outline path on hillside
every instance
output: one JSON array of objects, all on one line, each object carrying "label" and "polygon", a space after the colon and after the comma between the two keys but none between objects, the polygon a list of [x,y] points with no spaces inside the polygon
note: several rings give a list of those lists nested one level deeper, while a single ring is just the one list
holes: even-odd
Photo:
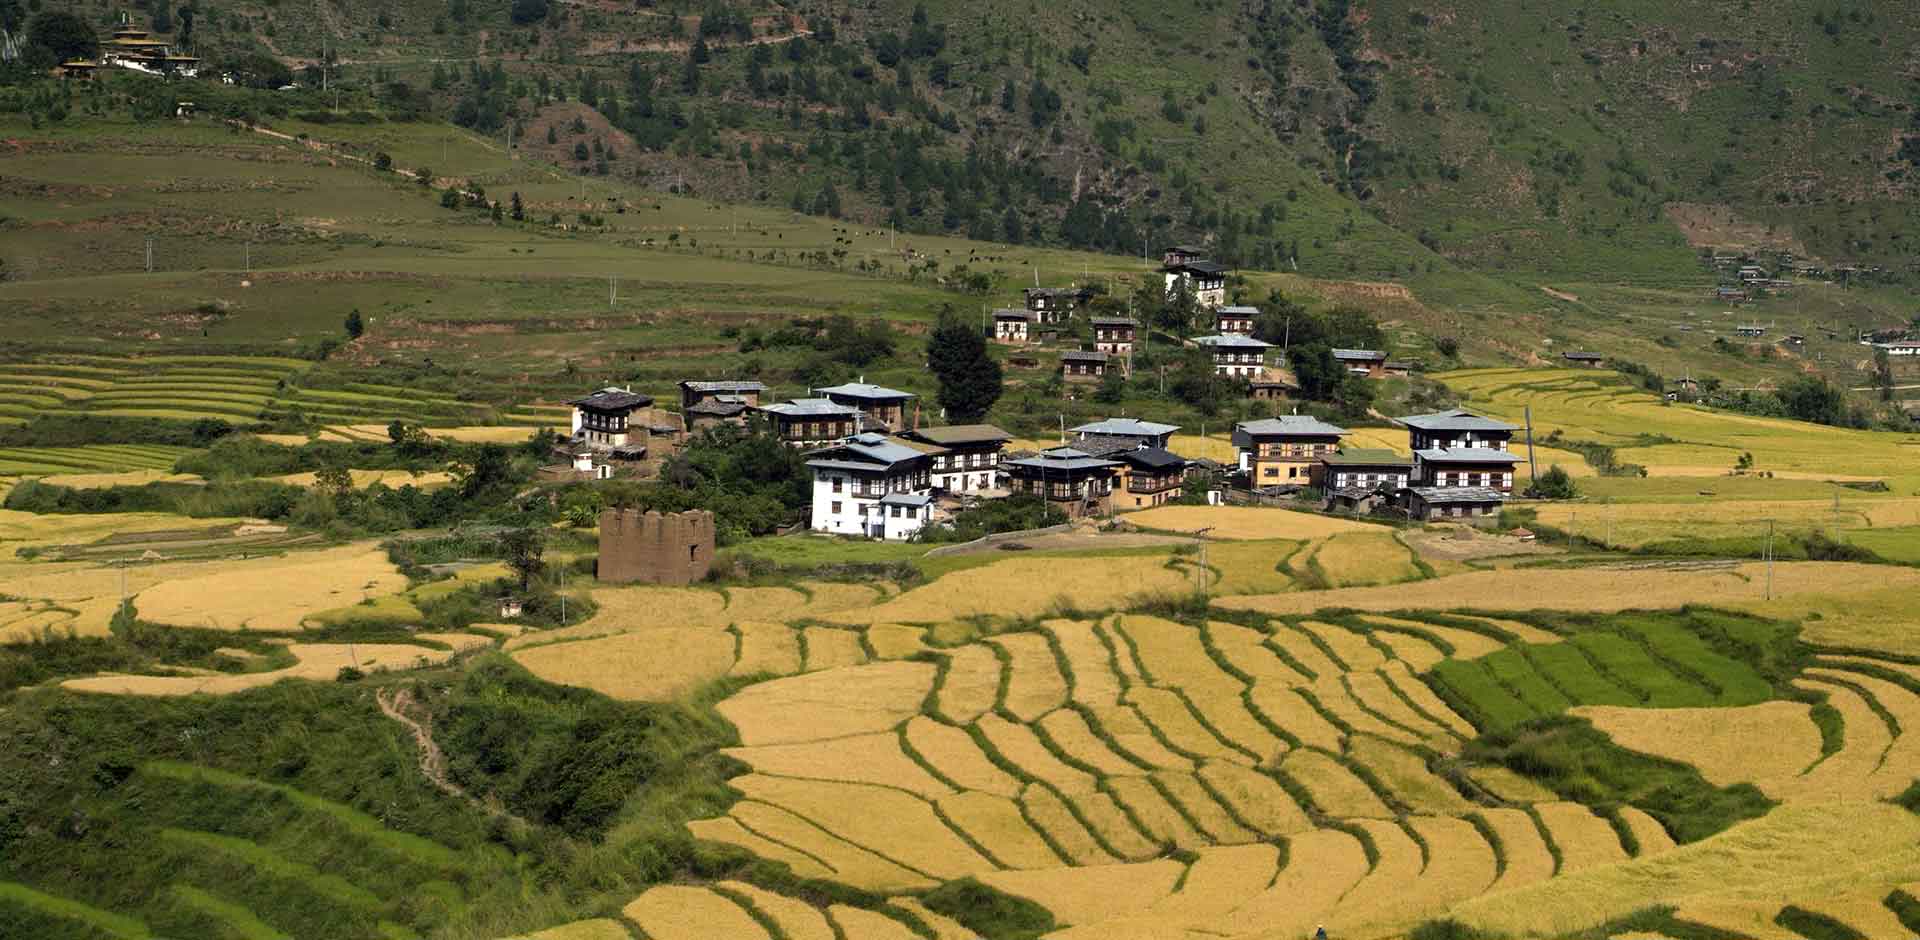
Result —
[{"label": "path on hillside", "polygon": [[449,795],[463,800],[492,816],[502,816],[522,821],[501,807],[489,804],[475,797],[450,779],[447,773],[445,755],[432,736],[430,726],[430,714],[425,721],[413,718],[407,711],[415,704],[410,688],[384,689],[376,692],[376,701],[382,713],[407,728],[413,737],[418,748],[418,768],[439,789]]}]

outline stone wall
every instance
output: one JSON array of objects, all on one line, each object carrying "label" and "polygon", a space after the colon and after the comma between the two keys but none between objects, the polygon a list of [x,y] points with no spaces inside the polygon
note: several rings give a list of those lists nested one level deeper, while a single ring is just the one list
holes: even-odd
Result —
[{"label": "stone wall", "polygon": [[648,511],[607,509],[599,517],[598,581],[613,583],[645,583],[682,585],[705,579],[713,560],[715,547],[715,520],[711,512],[697,511],[670,514]]}]

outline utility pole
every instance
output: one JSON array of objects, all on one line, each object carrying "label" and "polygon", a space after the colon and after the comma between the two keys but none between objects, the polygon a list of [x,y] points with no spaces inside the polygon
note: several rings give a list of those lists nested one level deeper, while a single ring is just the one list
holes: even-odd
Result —
[{"label": "utility pole", "polygon": [[1774,554],[1773,545],[1775,530],[1775,523],[1774,519],[1768,519],[1768,534],[1765,554],[1766,560],[1765,599],[1770,601],[1773,578],[1773,558]]},{"label": "utility pole", "polygon": [[245,243],[244,254],[244,270],[250,273],[251,268],[250,255],[250,250],[251,246],[250,241]]},{"label": "utility pole", "polygon": [[147,273],[152,273],[153,269],[153,259],[154,237],[150,235],[145,237],[144,241],[145,255],[145,268]]},{"label": "utility pole", "polygon": [[1215,529],[1210,526],[1196,530],[1195,537],[1198,544],[1200,564],[1198,574],[1201,594],[1204,600],[1209,596],[1208,567],[1208,549],[1206,535]]},{"label": "utility pole", "polygon": [[1531,420],[1531,409],[1529,403],[1524,410],[1527,436],[1529,471],[1530,483],[1537,484],[1537,466],[1535,461],[1533,431]]},{"label": "utility pole", "polygon": [[609,305],[610,309],[615,306],[617,296],[616,275],[609,275],[608,279],[609,299]]}]

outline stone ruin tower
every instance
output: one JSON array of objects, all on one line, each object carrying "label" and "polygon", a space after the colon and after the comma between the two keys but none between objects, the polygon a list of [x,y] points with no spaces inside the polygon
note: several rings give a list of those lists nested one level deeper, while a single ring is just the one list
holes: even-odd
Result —
[{"label": "stone ruin tower", "polygon": [[633,509],[607,509],[599,516],[599,552],[596,575],[599,581],[613,583],[640,583],[683,585],[702,580],[710,570],[715,550],[715,521],[712,512],[697,510],[663,515],[656,510],[643,513]]}]

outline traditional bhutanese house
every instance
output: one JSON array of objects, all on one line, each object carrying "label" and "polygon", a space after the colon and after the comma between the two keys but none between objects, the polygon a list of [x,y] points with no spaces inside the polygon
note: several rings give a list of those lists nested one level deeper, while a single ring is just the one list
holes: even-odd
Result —
[{"label": "traditional bhutanese house", "polygon": [[586,396],[572,401],[571,434],[574,440],[594,449],[608,451],[624,459],[639,459],[645,457],[649,434],[648,415],[635,415],[644,409],[650,409],[654,401],[652,397],[619,387],[606,387]]},{"label": "traditional bhutanese house", "polygon": [[1013,493],[1038,496],[1055,505],[1071,517],[1105,514],[1110,511],[1113,485],[1122,464],[1115,460],[1094,457],[1072,447],[1057,447],[1030,457],[1012,459],[1004,462]]},{"label": "traditional bhutanese house", "polygon": [[1053,324],[1066,321],[1092,297],[1091,289],[1078,287],[1034,287],[1023,290],[1026,310],[1037,314],[1041,323]]},{"label": "traditional bhutanese house", "polygon": [[1029,310],[1004,308],[993,311],[994,337],[996,342],[1011,344],[1024,344],[1034,341],[1037,332],[1035,328],[1038,322],[1039,314]]},{"label": "traditional bhutanese house", "polygon": [[1063,379],[1070,382],[1097,382],[1102,379],[1108,366],[1109,354],[1105,352],[1080,350],[1071,350],[1061,353],[1061,369]]},{"label": "traditional bhutanese house", "polygon": [[1570,351],[1563,354],[1563,358],[1569,365],[1587,368],[1598,368],[1604,366],[1604,357],[1599,353],[1588,351]]},{"label": "traditional bhutanese house", "polygon": [[1766,332],[1766,327],[1758,325],[1749,324],[1736,326],[1735,331],[1740,336],[1752,338],[1757,338],[1763,336]]},{"label": "traditional bhutanese house", "polygon": [[718,395],[704,398],[692,405],[683,408],[682,413],[685,430],[690,434],[707,428],[725,424],[744,426],[752,406],[743,396]]},{"label": "traditional bhutanese house", "polygon": [[1178,244],[1163,248],[1163,266],[1168,268],[1194,261],[1207,259],[1208,253],[1204,247],[1187,244]]},{"label": "traditional bhutanese house", "polygon": [[1194,338],[1193,343],[1209,350],[1213,359],[1216,373],[1227,377],[1258,378],[1265,370],[1265,354],[1272,345],[1248,336],[1234,335],[1213,335]]},{"label": "traditional bhutanese house", "polygon": [[1334,348],[1332,352],[1333,358],[1349,373],[1363,375],[1369,378],[1381,378],[1386,372],[1387,355],[1384,351],[1376,350]]},{"label": "traditional bhutanese house", "polygon": [[895,540],[908,539],[932,518],[931,465],[939,447],[913,446],[902,440],[875,433],[861,433],[837,444],[807,452],[807,465],[813,473],[811,527],[814,531]]},{"label": "traditional bhutanese house", "polygon": [[1129,440],[1138,446],[1166,448],[1173,433],[1179,430],[1179,426],[1122,417],[1106,419],[1074,427],[1070,430],[1080,438],[1108,437]]},{"label": "traditional bhutanese house", "polygon": [[1490,487],[1503,492],[1511,492],[1513,480],[1513,466],[1520,459],[1508,449],[1515,426],[1458,409],[1404,417],[1397,420],[1408,428],[1413,460],[1410,485],[1417,487]]},{"label": "traditional bhutanese house", "polygon": [[1413,485],[1432,487],[1486,487],[1509,493],[1513,486],[1514,466],[1521,459],[1511,451],[1484,447],[1430,448],[1414,451]]},{"label": "traditional bhutanese house", "polygon": [[1248,397],[1257,400],[1282,400],[1287,398],[1296,388],[1283,380],[1261,377],[1257,377],[1248,381]]},{"label": "traditional bhutanese house", "polygon": [[1321,456],[1312,468],[1312,482],[1316,486],[1329,491],[1354,487],[1373,489],[1384,488],[1394,492],[1410,484],[1411,461],[1387,449],[1343,448],[1335,452]]},{"label": "traditional bhutanese house", "polygon": [[979,492],[998,488],[1002,450],[1013,436],[993,425],[973,424],[914,429],[900,434],[904,440],[937,446],[944,452],[932,455],[932,488],[950,493]]},{"label": "traditional bhutanese house", "polygon": [[1913,341],[1901,340],[1889,342],[1873,344],[1875,349],[1884,351],[1891,357],[1905,357],[1920,356],[1920,341]]},{"label": "traditional bhutanese house", "polygon": [[839,404],[824,398],[804,398],[759,407],[755,410],[769,420],[776,435],[790,447],[814,447],[846,439],[858,432],[862,414],[858,409]]},{"label": "traditional bhutanese house", "polygon": [[867,419],[861,430],[883,429],[891,432],[903,428],[907,422],[907,403],[918,396],[910,393],[867,383],[847,383],[814,391],[835,403],[859,409]]},{"label": "traditional bhutanese house", "polygon": [[1259,314],[1259,309],[1251,306],[1222,306],[1215,312],[1215,328],[1217,333],[1227,335],[1252,335],[1254,328],[1254,323]]},{"label": "traditional bhutanese house", "polygon": [[1479,522],[1491,522],[1496,519],[1506,499],[1501,491],[1486,487],[1413,487],[1404,492],[1409,515],[1415,519],[1429,521],[1460,519]]},{"label": "traditional bhutanese house", "polygon": [[91,80],[101,63],[78,59],[61,62],[56,69],[57,77],[72,79]]},{"label": "traditional bhutanese house", "polygon": [[682,411],[686,410],[704,401],[721,398],[731,401],[740,401],[751,407],[758,406],[767,388],[762,382],[750,380],[719,380],[715,381],[683,381],[679,383]]},{"label": "traditional bhutanese house", "polygon": [[1480,447],[1503,450],[1507,448],[1516,426],[1478,415],[1463,409],[1451,409],[1435,413],[1406,416],[1394,420],[1409,429],[1410,448],[1415,451],[1432,448]]},{"label": "traditional bhutanese house", "polygon": [[1222,265],[1208,260],[1191,260],[1164,268],[1165,292],[1170,298],[1183,288],[1191,293],[1198,306],[1210,308],[1221,306],[1225,301],[1225,282],[1230,269]]},{"label": "traditional bhutanese house", "polygon": [[1354,486],[1327,490],[1323,509],[1327,511],[1360,514],[1371,514],[1391,501],[1393,495],[1385,490],[1375,487]]},{"label": "traditional bhutanese house", "polygon": [[170,44],[166,41],[152,38],[147,31],[126,27],[116,30],[110,38],[100,43],[100,60],[102,64],[156,74],[179,74],[190,76],[196,74],[200,60],[193,56],[170,54]]},{"label": "traditional bhutanese house", "polygon": [[1162,448],[1143,447],[1126,450],[1111,456],[1121,464],[1112,495],[1112,505],[1115,510],[1143,509],[1161,505],[1180,497],[1189,461]]},{"label": "traditional bhutanese house", "polygon": [[1383,374],[1390,377],[1404,377],[1412,374],[1416,364],[1413,360],[1388,360],[1383,367]]},{"label": "traditional bhutanese house", "polygon": [[1340,439],[1350,432],[1310,416],[1289,415],[1273,418],[1240,422],[1233,428],[1232,441],[1238,453],[1238,469],[1246,474],[1251,487],[1303,485],[1310,483],[1315,462],[1336,450]]},{"label": "traditional bhutanese house", "polygon": [[1112,355],[1127,356],[1132,354],[1137,324],[1134,320],[1128,318],[1095,316],[1089,319],[1093,330],[1095,349]]}]

